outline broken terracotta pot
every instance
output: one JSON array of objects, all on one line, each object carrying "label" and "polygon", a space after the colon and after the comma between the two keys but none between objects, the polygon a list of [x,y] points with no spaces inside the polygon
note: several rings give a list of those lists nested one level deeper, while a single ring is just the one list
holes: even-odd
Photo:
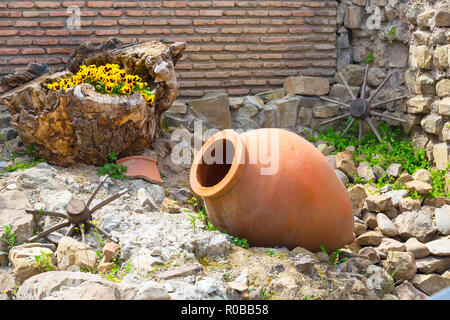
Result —
[{"label": "broken terracotta pot", "polygon": [[212,136],[196,155],[190,173],[190,182],[193,191],[204,199],[207,213],[211,223],[221,231],[225,231],[234,236],[247,239],[252,246],[284,246],[290,249],[300,246],[312,251],[320,251],[320,246],[324,245],[330,252],[354,241],[352,206],[345,187],[320,151],[307,141],[299,136],[283,129],[266,128],[250,131],[239,135],[231,130],[224,130]]},{"label": "broken terracotta pot", "polygon": [[153,183],[162,184],[162,180],[158,169],[156,164],[156,160],[148,157],[142,156],[132,156],[123,158],[116,161],[116,164],[126,166],[127,170],[125,176],[132,178],[141,178],[149,181]]}]

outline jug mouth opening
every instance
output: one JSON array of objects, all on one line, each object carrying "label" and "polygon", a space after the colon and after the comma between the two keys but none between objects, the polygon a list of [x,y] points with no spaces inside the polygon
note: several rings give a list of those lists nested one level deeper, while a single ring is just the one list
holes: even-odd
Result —
[{"label": "jug mouth opening", "polygon": [[224,130],[212,136],[202,147],[196,156],[192,165],[190,175],[191,185],[194,192],[200,196],[205,197],[212,197],[222,194],[231,188],[236,180],[240,177],[245,158],[245,148],[241,139],[237,133],[232,130]]}]

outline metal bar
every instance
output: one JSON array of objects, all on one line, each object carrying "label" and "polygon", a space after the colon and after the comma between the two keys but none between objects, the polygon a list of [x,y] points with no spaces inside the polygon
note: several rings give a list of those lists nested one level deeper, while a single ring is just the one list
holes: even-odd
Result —
[{"label": "metal bar", "polygon": [[382,140],[377,130],[372,123],[370,118],[369,117],[365,119],[368,123],[374,132],[379,141],[381,142]]},{"label": "metal bar", "polygon": [[93,207],[95,208],[90,209],[90,214],[94,213],[97,210],[113,201],[118,198],[124,194],[129,190],[127,189],[126,189],[122,191],[101,202],[95,206]]},{"label": "metal bar", "polygon": [[320,126],[325,124],[330,123],[343,118],[350,116],[350,113],[346,114],[345,114],[332,119],[326,121],[319,124]]},{"label": "metal bar", "polygon": [[357,99],[356,98],[348,84],[344,77],[342,75],[340,71],[338,71],[338,73],[342,80],[349,93],[353,100]]},{"label": "metal bar", "polygon": [[[47,211],[42,211],[41,215],[52,216],[67,219],[67,216],[65,214],[57,212]],[[25,209],[25,212],[31,214],[38,214],[40,210],[37,210]]]},{"label": "metal bar", "polygon": [[342,136],[344,136],[351,126],[355,121],[355,120],[353,117],[352,119],[342,134]]},{"label": "metal bar", "polygon": [[359,120],[359,142],[361,142],[363,127],[363,120]]},{"label": "metal bar", "polygon": [[75,230],[76,224],[71,224],[65,236],[72,236]]},{"label": "metal bar", "polygon": [[392,100],[389,100],[377,103],[373,105],[372,104],[372,108],[375,108],[382,105],[385,105],[392,102],[406,98],[408,97],[405,95],[400,97],[399,97],[391,99]]},{"label": "metal bar", "polygon": [[102,181],[99,184],[96,188],[93,193],[90,197],[85,206],[89,208],[89,206],[94,199],[98,192],[105,182],[109,176],[107,173],[106,175]]},{"label": "metal bar", "polygon": [[407,122],[406,120],[397,118],[387,115],[372,111],[371,110],[371,115],[374,115],[390,119],[395,120],[397,121],[406,123]]},{"label": "metal bar", "polygon": [[59,224],[51,228],[40,233],[35,236],[28,239],[28,242],[32,242],[49,234],[53,232],[62,228],[70,225],[70,223],[71,222],[67,221],[66,222]]},{"label": "metal bar", "polygon": [[365,99],[365,94],[367,82],[368,69],[369,65],[367,64],[366,66],[364,78],[363,84],[361,89],[360,98]]},{"label": "metal bar", "polygon": [[391,72],[383,81],[378,87],[373,94],[372,94],[368,100],[369,102],[370,103],[382,87],[384,87],[384,86],[392,75],[393,75],[394,72]]},{"label": "metal bar", "polygon": [[95,229],[109,239],[116,243],[117,243],[119,242],[120,241],[114,238],[108,233],[99,227],[96,226],[90,222],[86,222],[86,224]]},{"label": "metal bar", "polygon": [[344,103],[334,100],[324,97],[319,97],[323,100],[327,101],[340,105],[347,107],[351,107],[349,106],[351,105]]}]

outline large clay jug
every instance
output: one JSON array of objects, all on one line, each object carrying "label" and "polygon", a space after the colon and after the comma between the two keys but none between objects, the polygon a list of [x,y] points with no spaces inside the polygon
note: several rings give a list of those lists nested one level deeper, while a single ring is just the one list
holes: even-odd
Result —
[{"label": "large clay jug", "polygon": [[329,252],[341,247],[354,241],[352,206],[345,187],[337,177],[333,169],[320,151],[307,141],[294,133],[281,129],[266,128],[250,131],[239,135],[234,130],[224,130],[217,133],[207,140],[195,157],[190,173],[190,182],[193,191],[203,198],[210,222],[217,228],[239,238],[246,238],[251,246],[284,246],[290,249],[300,246],[312,251],[320,251],[320,246],[324,245]]}]

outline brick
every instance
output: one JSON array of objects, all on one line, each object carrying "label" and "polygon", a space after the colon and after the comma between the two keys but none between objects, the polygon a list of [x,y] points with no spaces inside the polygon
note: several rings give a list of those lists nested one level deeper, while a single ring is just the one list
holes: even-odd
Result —
[{"label": "brick", "polygon": [[267,79],[247,79],[249,80],[244,80],[244,85],[265,85],[267,81],[265,80]]},{"label": "brick", "polygon": [[24,18],[34,18],[38,17],[40,18],[44,18],[49,16],[49,12],[41,11],[23,11],[22,15],[23,15]]},{"label": "brick", "polygon": [[19,53],[19,49],[7,48],[0,48],[0,55],[15,55]]},{"label": "brick", "polygon": [[160,17],[174,16],[175,14],[173,10],[171,11],[166,11],[152,10],[151,12],[151,16]]},{"label": "brick", "polygon": [[63,61],[59,58],[36,58],[36,62],[38,63],[51,64],[58,64],[62,62]]},{"label": "brick", "polygon": [[116,10],[112,11],[100,11],[100,16],[105,17],[119,17],[123,15],[123,11],[121,10]]},{"label": "brick", "polygon": [[237,24],[242,25],[256,25],[260,24],[260,20],[258,19],[237,19]]},{"label": "brick", "polygon": [[70,30],[70,35],[73,36],[88,36],[93,34],[94,32],[93,30],[85,29],[80,29],[78,30]]},{"label": "brick", "polygon": [[215,25],[216,23],[216,21],[214,20],[194,20],[193,23],[195,25],[203,26],[206,25]]},{"label": "brick", "polygon": [[152,20],[147,19],[145,20],[144,21],[144,25],[151,25],[160,26],[164,26],[168,24],[168,21],[166,19],[162,19]]},{"label": "brick", "polygon": [[38,21],[19,20],[18,20],[15,24],[15,27],[23,27],[25,28],[38,27]]},{"label": "brick", "polygon": [[32,45],[33,43],[34,42],[30,39],[26,39],[20,38],[22,39],[10,39],[6,40],[6,45],[9,46],[23,46]]},{"label": "brick", "polygon": [[213,7],[233,7],[235,6],[235,2],[233,1],[213,1]]},{"label": "brick", "polygon": [[194,64],[193,67],[194,70],[205,70],[214,69],[216,68],[216,64],[214,63],[196,63],[198,64]]},{"label": "brick", "polygon": [[244,28],[237,27],[239,28],[222,28],[222,33],[230,33],[235,34],[242,33],[243,29]]},{"label": "brick", "polygon": [[35,3],[37,8],[41,9],[44,8],[49,8],[53,9],[60,8],[60,2],[42,1],[36,1]]},{"label": "brick", "polygon": [[269,16],[280,16],[287,17],[292,15],[291,11],[269,11]]},{"label": "brick", "polygon": [[95,33],[96,35],[103,36],[118,35],[119,33],[119,29],[107,29],[103,30],[96,30]]},{"label": "brick", "polygon": [[212,59],[215,60],[234,60],[236,59],[236,55],[232,54],[212,54]]},{"label": "brick", "polygon": [[206,8],[211,7],[212,3],[211,1],[189,1],[188,4],[189,7],[202,8]]},{"label": "brick", "polygon": [[186,1],[163,1],[163,7],[170,8],[178,8],[187,7],[188,2]]},{"label": "brick", "polygon": [[115,1],[113,5],[114,8],[136,8],[138,6],[137,2],[117,2]]},{"label": "brick", "polygon": [[300,33],[304,34],[305,33],[311,33],[312,31],[312,29],[311,28],[303,27],[300,27],[296,28],[289,28],[289,32],[292,33],[298,33],[296,34]]},{"label": "brick", "polygon": [[[151,16],[151,11],[133,10],[126,10],[126,14],[127,16],[136,17],[146,17]],[[144,22],[145,24],[145,21]]]},{"label": "brick", "polygon": [[82,8],[85,7],[85,1],[66,1],[62,3],[62,7],[67,8],[71,6],[74,6]]},{"label": "brick", "polygon": [[233,95],[239,96],[244,95],[248,95],[250,91],[251,90],[243,88],[241,89],[227,89],[227,93],[230,95],[235,96]]},{"label": "brick", "polygon": [[93,24],[95,25],[93,26],[116,26],[117,24],[117,20],[95,20]]},{"label": "brick", "polygon": [[47,54],[71,54],[73,50],[72,48],[47,48],[46,50]]},{"label": "brick", "polygon": [[185,28],[183,29],[172,29],[172,33],[175,34],[194,34],[194,29],[191,29]]},{"label": "brick", "polygon": [[164,34],[168,35],[171,34],[170,30],[168,29],[146,29],[146,34]]},{"label": "brick", "polygon": [[236,20],[228,19],[216,19],[215,22],[216,25],[236,25],[237,23],[237,21]]},{"label": "brick", "polygon": [[195,61],[208,61],[210,60],[210,56],[209,55],[201,54],[193,54],[189,56],[190,60]]},{"label": "brick", "polygon": [[120,25],[129,26],[134,26],[143,25],[143,20],[135,19],[120,19],[119,22]]},{"label": "brick", "polygon": [[292,12],[292,16],[297,17],[310,17],[314,16],[314,11],[312,10],[297,10],[299,11],[294,11]]},{"label": "brick", "polygon": [[247,51],[247,45],[226,45],[224,49],[226,50],[224,51],[238,51],[243,52]]},{"label": "brick", "polygon": [[223,11],[223,15],[226,16],[244,16],[246,15],[246,11],[244,10],[236,10],[230,11],[226,10],[228,11]]},{"label": "brick", "polygon": [[12,29],[14,30],[0,30],[0,37],[3,36],[14,36],[20,33],[18,32],[20,31]]},{"label": "brick", "polygon": [[23,65],[33,62],[35,62],[35,58],[15,58],[10,60],[9,63],[14,65],[18,65],[22,64]]},{"label": "brick", "polygon": [[45,52],[45,50],[41,48],[24,48],[22,49],[21,50],[21,54],[26,55],[37,55],[44,54]]},{"label": "brick", "polygon": [[145,33],[145,31],[144,29],[132,28],[128,28],[126,29],[121,29],[120,32],[121,35],[140,35]]},{"label": "brick", "polygon": [[168,20],[169,25],[191,25],[192,23],[192,21],[191,20],[183,19],[170,19],[172,20]]},{"label": "brick", "polygon": [[203,16],[222,16],[222,10],[200,10],[200,15]]},{"label": "brick", "polygon": [[87,3],[87,7],[92,8],[109,8],[113,7],[113,2],[111,1],[88,1]]},{"label": "brick", "polygon": [[[31,42],[35,45],[57,45],[59,42],[59,40],[55,39],[36,39]],[[22,41],[24,41],[24,39],[19,40]]]},{"label": "brick", "polygon": [[44,21],[40,22],[40,27],[47,28],[61,28],[65,26],[65,24],[61,21]]},{"label": "brick", "polygon": [[[49,17],[68,17],[72,15],[72,13],[65,11],[51,11],[47,13]],[[82,17],[87,16],[88,12],[82,11],[81,14]]]},{"label": "brick", "polygon": [[0,21],[0,27],[9,27],[13,25],[12,21]]},{"label": "brick", "polygon": [[23,2],[19,2],[13,1],[8,3],[8,8],[13,9],[29,9],[34,7],[34,3],[31,1]]},{"label": "brick", "polygon": [[250,16],[256,16],[261,17],[270,15],[269,14],[269,12],[267,11],[260,10],[250,11],[251,10],[247,11],[247,15]]},{"label": "brick", "polygon": [[175,12],[175,16],[189,16],[196,17],[200,15],[199,11],[180,10],[176,10]]},{"label": "brick", "polygon": [[162,2],[160,1],[155,2],[153,1],[140,1],[142,2],[138,2],[138,6],[142,8],[161,8],[162,6]]},{"label": "brick", "polygon": [[45,33],[48,36],[67,36],[71,33],[67,30],[62,30],[59,29],[55,30],[46,30]]},{"label": "brick", "polygon": [[0,17],[9,17],[14,18],[21,17],[22,13],[17,11],[0,11]]}]

